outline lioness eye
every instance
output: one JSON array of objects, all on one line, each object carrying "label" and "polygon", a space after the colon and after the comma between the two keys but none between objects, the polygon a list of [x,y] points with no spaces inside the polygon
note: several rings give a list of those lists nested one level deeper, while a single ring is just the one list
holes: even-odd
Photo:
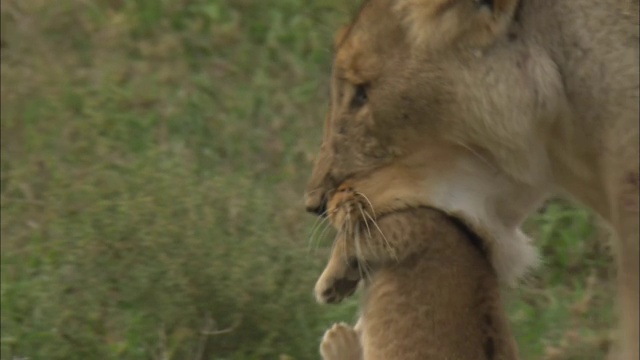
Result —
[{"label": "lioness eye", "polygon": [[367,101],[368,99],[366,86],[364,85],[357,85],[355,89],[355,93],[351,104],[354,107],[360,107],[364,105]]}]

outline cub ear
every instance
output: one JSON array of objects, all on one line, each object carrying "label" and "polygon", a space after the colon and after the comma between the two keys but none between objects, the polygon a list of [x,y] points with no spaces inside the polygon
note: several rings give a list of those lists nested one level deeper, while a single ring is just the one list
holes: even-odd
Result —
[{"label": "cub ear", "polygon": [[422,47],[437,48],[460,44],[475,47],[482,47],[487,45],[504,33],[511,22],[519,0],[397,0],[394,6],[394,10],[402,21],[413,44]]}]

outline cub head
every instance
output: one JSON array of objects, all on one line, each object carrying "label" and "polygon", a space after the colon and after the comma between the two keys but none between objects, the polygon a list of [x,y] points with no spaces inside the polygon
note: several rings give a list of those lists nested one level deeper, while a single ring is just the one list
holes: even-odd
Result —
[{"label": "cub head", "polygon": [[509,282],[521,275],[535,257],[526,237],[517,229],[524,218],[540,201],[549,175],[544,138],[563,108],[562,84],[556,68],[545,52],[527,39],[516,20],[517,0],[371,0],[365,2],[352,23],[339,31],[335,38],[335,53],[331,83],[331,105],[325,120],[323,141],[305,195],[306,210],[319,214],[326,213],[327,202],[340,185],[348,181],[351,188],[366,197],[373,213],[379,214],[414,206],[431,206],[459,216],[477,232],[496,242],[493,262],[500,276]]}]

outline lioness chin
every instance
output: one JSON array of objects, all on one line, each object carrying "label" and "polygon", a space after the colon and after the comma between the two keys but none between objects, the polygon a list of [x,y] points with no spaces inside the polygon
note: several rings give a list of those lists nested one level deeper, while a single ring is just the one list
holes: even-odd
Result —
[{"label": "lioness chin", "polygon": [[349,191],[341,191],[335,197],[341,198],[329,210],[332,222],[340,230],[327,265],[316,285],[316,296],[322,302],[337,302],[353,293],[359,281],[363,281],[365,294],[358,323],[355,329],[345,324],[336,324],[325,333],[319,350],[324,360],[401,360],[443,360],[513,360],[517,359],[517,349],[503,310],[497,276],[486,257],[483,242],[442,212],[428,208],[414,208],[386,214],[374,221],[364,200]]},{"label": "lioness chin", "polygon": [[377,216],[410,207],[432,206],[465,220],[489,245],[489,258],[501,281],[513,285],[538,259],[527,237],[519,229],[524,220],[550,195],[565,194],[594,210],[615,232],[614,248],[617,260],[621,327],[620,360],[638,359],[639,289],[639,181],[638,128],[639,106],[638,0],[366,0],[353,22],[336,34],[330,109],[325,124],[323,141],[306,193],[306,209],[323,214],[328,199],[338,186],[348,181],[354,189],[366,197]]}]

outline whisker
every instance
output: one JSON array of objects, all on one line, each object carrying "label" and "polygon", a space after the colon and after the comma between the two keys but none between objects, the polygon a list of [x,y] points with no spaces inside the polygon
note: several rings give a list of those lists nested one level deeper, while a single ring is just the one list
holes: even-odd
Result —
[{"label": "whisker", "polygon": [[[370,268],[369,263],[363,255],[362,260],[362,261],[358,263],[358,266],[362,268],[365,274],[366,278],[367,279],[371,279],[371,266]],[[371,235],[371,231],[369,228],[368,220],[367,219],[364,215],[367,214],[363,209],[363,214],[366,227],[367,227],[367,233],[369,236],[365,238],[365,246],[369,246],[370,249],[371,247],[371,243],[373,240],[373,235]]]},{"label": "whisker", "polygon": [[358,264],[360,271],[365,275],[361,275],[361,279],[367,281],[365,280],[370,280],[372,277],[372,269],[370,265],[369,266],[369,262],[363,259],[362,261],[358,262]]},{"label": "whisker", "polygon": [[308,192],[309,195],[314,194],[317,192],[323,190],[321,189],[315,189]]},{"label": "whisker", "polygon": [[336,251],[336,247],[339,243],[339,240],[342,235],[343,237],[344,232],[343,228],[340,228],[336,233],[336,234],[332,243],[331,252],[332,253],[334,253]]},{"label": "whisker", "polygon": [[[367,229],[368,239],[365,236],[365,242],[369,241],[373,241],[373,236],[372,236],[368,222],[367,216],[368,214],[364,208],[359,204],[358,205],[359,209],[362,215],[364,223]],[[362,266],[364,267],[364,271],[369,279],[371,278],[370,270],[367,262],[365,260]]]},{"label": "whisker", "polygon": [[366,200],[370,207],[372,212],[373,217],[376,218],[377,216],[376,217],[375,211],[371,202],[365,194],[361,192],[355,191],[355,195],[363,197]]},{"label": "whisker", "polygon": [[[362,266],[365,276],[367,280],[371,280],[372,276],[372,271],[367,261],[363,261]],[[364,277],[363,279],[365,279]]]},{"label": "whisker", "polygon": [[[327,222],[329,218],[329,216],[327,216],[321,219],[317,219],[312,227],[312,230],[310,235],[309,236],[309,242],[307,251],[309,252],[311,251],[311,247],[313,243],[314,239],[314,237],[319,229],[321,228],[323,224]],[[326,213],[327,211],[323,212]]]},{"label": "whisker", "polygon": [[489,168],[495,172],[498,171],[496,167],[483,156],[475,150],[473,149],[469,146],[460,141],[455,142],[469,151],[475,156],[485,163]]},{"label": "whisker", "polygon": [[343,243],[343,254],[344,252],[343,258],[345,262],[345,264],[349,265],[348,263],[348,259],[347,242],[350,237],[350,228],[349,226],[351,214],[347,212],[347,215],[342,227],[345,229],[345,235],[346,239]]},{"label": "whisker", "polygon": [[374,226],[375,226],[385,242],[390,252],[392,257],[397,261],[398,259],[396,254],[390,243],[380,228],[375,220],[370,215],[366,214],[372,222]]},{"label": "whisker", "polygon": [[340,238],[346,236],[344,227],[341,227],[337,232],[335,238],[334,236],[333,246],[335,247]]},{"label": "whisker", "polygon": [[[356,259],[360,259],[364,259],[362,251],[360,245],[360,235],[359,228],[357,227],[355,228],[356,232],[354,238],[355,242],[356,254]],[[363,270],[360,265],[360,261],[358,260],[357,260],[358,270],[359,275],[362,280],[363,277]]]},{"label": "whisker", "polygon": [[327,215],[329,210],[327,208],[326,210],[317,216],[316,215],[316,219],[314,222],[314,226],[320,222],[326,221],[325,220],[329,217],[324,215]]},{"label": "whisker", "polygon": [[332,228],[331,223],[327,222],[327,224],[326,222],[324,228],[322,231],[319,235],[317,239],[319,240],[317,242],[316,240],[316,245],[315,249],[317,250],[318,246],[319,248],[320,240],[324,238],[324,236],[328,230]]},{"label": "whisker", "polygon": [[[321,223],[325,221],[327,217],[319,216],[315,218],[315,220],[311,227],[309,238],[312,238],[314,234],[314,231],[316,231],[320,225]],[[328,210],[325,210],[325,214],[326,212]]]},{"label": "whisker", "polygon": [[368,220],[365,215],[365,211],[364,210],[360,204],[358,204],[358,207],[362,215],[364,223],[367,229],[368,233],[370,239],[372,239],[372,236],[369,225],[368,224]]}]

